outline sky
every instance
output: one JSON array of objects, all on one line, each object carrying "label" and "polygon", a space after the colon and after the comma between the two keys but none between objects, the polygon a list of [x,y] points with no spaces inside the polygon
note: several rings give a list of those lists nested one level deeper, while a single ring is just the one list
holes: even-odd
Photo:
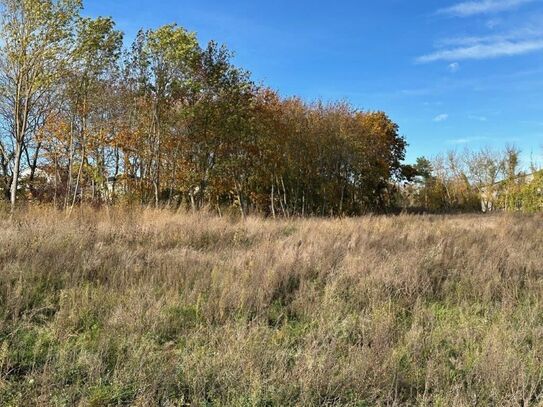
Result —
[{"label": "sky", "polygon": [[250,71],[254,80],[272,87],[285,96],[297,95],[307,100],[348,100],[359,110],[383,110],[397,123],[408,142],[407,161],[412,162],[420,155],[431,157],[448,150],[487,147],[498,149],[513,144],[523,151],[524,165],[528,165],[531,157],[543,162],[543,0],[344,0],[328,1],[306,0],[116,0],[86,0],[85,14],[89,16],[113,16],[129,43],[140,28],[152,28],[174,22],[197,34],[202,45],[213,39],[228,46],[235,54],[234,63]]}]

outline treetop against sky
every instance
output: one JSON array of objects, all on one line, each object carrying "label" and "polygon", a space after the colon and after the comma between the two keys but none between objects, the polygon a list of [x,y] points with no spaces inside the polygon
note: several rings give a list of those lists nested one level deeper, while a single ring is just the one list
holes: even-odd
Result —
[{"label": "treetop against sky", "polygon": [[543,89],[543,3],[539,0],[418,0],[414,2],[405,0],[316,2],[310,0],[261,2],[245,0],[222,1],[216,0],[120,0],[113,2],[87,0],[85,14],[113,16],[130,41],[140,27],[154,27],[174,21],[197,33],[201,42],[213,39],[226,43],[236,54],[236,63],[250,70],[255,80],[264,82],[286,95],[299,95],[306,99],[347,99],[360,108],[384,110],[397,122],[409,141],[408,160],[420,155],[432,155],[446,149],[513,143],[523,149],[526,160],[531,153],[540,158],[543,141],[543,102],[540,96]]}]

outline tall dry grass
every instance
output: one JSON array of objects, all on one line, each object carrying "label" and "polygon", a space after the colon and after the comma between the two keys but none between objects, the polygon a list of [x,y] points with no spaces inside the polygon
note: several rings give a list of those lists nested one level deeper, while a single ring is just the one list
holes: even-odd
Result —
[{"label": "tall dry grass", "polygon": [[0,405],[87,406],[122,405],[148,406],[217,405],[227,406],[396,405],[458,406],[479,405],[539,405],[543,400],[543,216],[363,217],[358,219],[270,221],[252,218],[242,223],[203,214],[193,215],[154,211],[85,211],[68,218],[52,210],[36,209],[0,221]]}]

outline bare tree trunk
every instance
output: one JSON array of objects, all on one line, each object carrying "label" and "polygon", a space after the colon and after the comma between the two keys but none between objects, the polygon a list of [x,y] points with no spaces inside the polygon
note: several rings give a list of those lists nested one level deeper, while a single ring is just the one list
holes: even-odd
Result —
[{"label": "bare tree trunk", "polygon": [[274,192],[275,187],[274,189],[275,182],[274,184],[273,179],[272,177],[272,181],[271,198],[271,205],[272,215],[274,219],[276,218],[275,205],[274,200],[275,202]]},{"label": "bare tree trunk", "polygon": [[242,195],[239,191],[238,193],[238,198],[240,210],[242,218],[242,220],[245,220],[245,212],[242,197]]},{"label": "bare tree trunk", "polygon": [[219,196],[217,194],[217,206],[219,217],[222,218],[222,213],[221,209],[220,200]]},{"label": "bare tree trunk", "polygon": [[[2,176],[4,180],[6,186],[11,185],[11,178],[9,174],[9,163],[4,146],[0,139],[0,166],[2,170]],[[9,187],[4,190],[5,199],[9,199],[10,195]]]},{"label": "bare tree trunk", "polygon": [[192,213],[195,213],[196,211],[196,206],[195,202],[194,195],[193,191],[190,191],[189,195],[190,197],[191,207]]},{"label": "bare tree trunk", "polygon": [[59,176],[58,167],[58,156],[56,150],[55,152],[55,157],[54,161],[55,169],[54,188],[53,204],[54,204],[55,209],[58,209],[57,205],[58,187],[58,180]]},{"label": "bare tree trunk", "polygon": [[83,143],[82,156],[81,163],[79,168],[75,186],[75,188],[71,205],[69,213],[70,212],[71,213],[75,205],[78,191],[80,185],[85,158],[86,153],[85,144],[85,140],[83,136]]},{"label": "bare tree trunk", "polygon": [[168,189],[168,207],[172,208],[171,207],[174,193],[175,179],[176,179],[177,165],[177,150],[176,148],[174,155],[174,162],[170,171],[170,175],[168,183],[169,184]]},{"label": "bare tree trunk", "polygon": [[339,216],[342,216],[343,214],[344,194],[345,196],[345,185],[343,185],[342,188],[341,192],[341,196],[339,210]]},{"label": "bare tree trunk", "polygon": [[33,155],[31,159],[27,145],[24,146],[24,150],[27,164],[30,170],[29,179],[29,185],[31,194],[32,194],[33,199],[36,195],[36,190],[34,186],[35,174],[36,174],[37,164],[39,156],[39,152],[41,148],[41,142],[38,142]]},{"label": "bare tree trunk", "polygon": [[15,210],[17,193],[20,173],[20,164],[23,146],[21,141],[17,141],[16,146],[15,152],[13,173],[11,185],[10,193],[11,213],[13,214]]},{"label": "bare tree trunk", "polygon": [[38,142],[37,146],[36,147],[31,161],[29,161],[29,167],[31,172],[30,175],[30,182],[33,182],[34,180],[37,167],[37,164],[39,156],[39,152],[41,148],[41,142]]},{"label": "bare tree trunk", "polygon": [[153,115],[152,128],[155,135],[155,141],[156,147],[154,161],[155,159],[155,164],[153,184],[154,189],[155,207],[158,208],[159,206],[160,181],[161,149],[161,138],[160,109],[157,101],[154,108]]},{"label": "bare tree trunk", "polygon": [[70,143],[69,147],[68,170],[68,176],[66,188],[66,193],[64,201],[64,210],[68,210],[68,205],[71,193],[73,178],[72,174],[73,168],[74,145],[73,141],[74,125],[72,116],[70,126]]},{"label": "bare tree trunk", "polygon": [[155,208],[158,208],[159,206],[159,188],[158,181],[155,180],[153,183],[154,192],[155,202]]},{"label": "bare tree trunk", "polygon": [[242,193],[242,189],[239,183],[237,182],[235,182],[236,191],[237,197],[239,204],[240,211],[242,219],[245,220],[245,211],[243,201]]},{"label": "bare tree trunk", "polygon": [[285,186],[283,177],[281,175],[281,184],[283,189],[284,203],[286,211],[286,214],[288,218],[290,217],[290,213],[288,205],[287,194],[287,192]]},{"label": "bare tree trunk", "polygon": [[[110,198],[109,196],[110,203],[115,198],[116,190],[116,186],[119,174],[120,160],[119,152],[119,148],[115,146],[115,165],[114,169],[113,180],[111,185]],[[109,187],[109,181],[106,177],[106,185],[108,189]]]},{"label": "bare tree trunk", "polygon": [[[278,184],[279,193],[279,201],[281,209],[283,216],[283,217],[287,217],[286,210],[284,205],[284,201],[282,195],[281,197],[281,192]],[[276,182],[278,183],[278,181],[276,177]]]},{"label": "bare tree trunk", "polygon": [[14,166],[10,193],[11,213],[13,214],[15,210],[20,172],[20,166],[24,145],[24,138],[27,130],[29,109],[29,89],[27,89],[24,101],[21,101],[22,93],[22,79],[18,77],[17,89],[15,101],[14,117],[15,119],[15,147]]}]

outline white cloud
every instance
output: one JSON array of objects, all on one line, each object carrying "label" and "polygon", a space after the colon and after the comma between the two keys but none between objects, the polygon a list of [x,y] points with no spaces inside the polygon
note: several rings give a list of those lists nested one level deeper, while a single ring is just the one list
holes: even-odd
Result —
[{"label": "white cloud", "polygon": [[447,140],[448,143],[453,144],[467,144],[475,142],[489,140],[489,138],[487,137],[468,137],[466,138],[461,138],[449,140]]},{"label": "white cloud", "polygon": [[515,41],[501,41],[490,43],[479,44],[439,50],[433,53],[419,57],[416,61],[420,63],[427,63],[441,60],[446,61],[450,61],[474,59],[484,59],[520,55],[541,50],[543,49],[543,38],[537,40]]},{"label": "white cloud", "polygon": [[543,39],[543,29],[539,26],[527,25],[511,31],[497,34],[482,36],[465,36],[444,38],[438,41],[436,45],[439,47],[456,46],[465,46],[483,44],[489,44],[498,42],[515,41],[524,41],[532,39]]},{"label": "white cloud", "polygon": [[487,21],[485,25],[486,25],[486,27],[492,30],[501,24],[503,22],[499,19],[491,19]]},{"label": "white cloud", "polygon": [[441,122],[446,121],[449,117],[449,115],[447,114],[439,114],[432,120],[435,122]]},{"label": "white cloud", "polygon": [[461,17],[467,17],[475,15],[496,13],[512,9],[525,4],[535,1],[536,0],[480,0],[476,1],[467,1],[456,4],[450,7],[439,10],[438,13]]},{"label": "white cloud", "polygon": [[464,36],[444,38],[437,41],[436,45],[438,50],[432,53],[419,57],[416,61],[420,63],[434,62],[439,60],[450,61],[456,64],[459,60],[474,59],[485,59],[517,55],[523,54],[536,51],[543,49],[543,29],[540,25],[528,24],[511,31],[489,35],[475,36]]},{"label": "white cloud", "polygon": [[488,120],[486,116],[469,115],[468,117],[469,119],[478,121],[485,122]]},{"label": "white cloud", "polygon": [[448,140],[449,143],[454,144],[467,144],[471,142],[472,140],[468,138],[460,138],[458,139]]},{"label": "white cloud", "polygon": [[454,62],[454,63],[449,64],[447,68],[451,73],[456,73],[460,68],[460,64],[458,62]]}]

